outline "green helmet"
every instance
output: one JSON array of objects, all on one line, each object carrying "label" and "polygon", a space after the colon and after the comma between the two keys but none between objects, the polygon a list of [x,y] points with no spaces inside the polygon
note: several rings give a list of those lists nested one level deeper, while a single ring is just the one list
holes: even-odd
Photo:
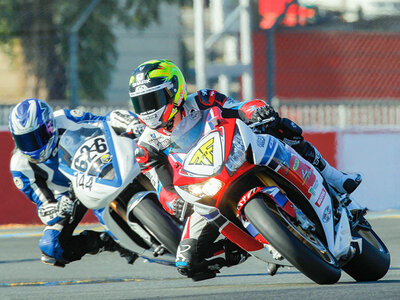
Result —
[{"label": "green helmet", "polygon": [[145,62],[138,66],[133,72],[129,82],[129,94],[133,104],[135,111],[140,119],[149,127],[153,129],[159,129],[165,127],[169,127],[172,123],[173,118],[182,106],[187,97],[186,83],[182,73],[178,67],[172,62],[168,60],[163,59],[159,60],[153,60]]}]

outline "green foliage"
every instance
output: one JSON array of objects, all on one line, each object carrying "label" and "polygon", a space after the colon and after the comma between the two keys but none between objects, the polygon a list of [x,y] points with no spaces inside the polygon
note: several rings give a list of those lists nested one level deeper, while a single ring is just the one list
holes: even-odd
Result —
[{"label": "green foliage", "polygon": [[[20,41],[27,65],[25,70],[34,74],[40,83],[44,84],[49,92],[49,100],[65,99],[67,95],[67,83],[68,43],[70,27],[93,0],[0,0],[0,44],[11,49],[14,41]],[[116,38],[112,29],[119,24],[128,27],[134,27],[142,29],[158,19],[159,12],[158,7],[161,2],[176,3],[180,1],[168,0],[100,0],[88,18],[79,31],[79,65],[78,69],[80,82],[79,93],[82,98],[99,100],[104,99],[104,93],[110,82],[117,55],[115,48]]]}]

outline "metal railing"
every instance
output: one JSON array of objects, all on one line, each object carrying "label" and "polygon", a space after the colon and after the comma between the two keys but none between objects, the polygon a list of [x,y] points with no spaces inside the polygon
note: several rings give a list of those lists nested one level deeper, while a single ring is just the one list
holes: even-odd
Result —
[{"label": "metal railing", "polygon": [[[302,101],[294,102],[278,101],[275,99],[272,103],[273,107],[278,111],[282,117],[287,117],[303,127],[311,127],[315,129],[340,128],[363,127],[386,128],[395,128],[400,129],[400,101],[342,101],[328,102],[324,101],[316,102],[306,102]],[[126,105],[85,104],[77,108],[83,111],[88,111],[96,115],[104,115],[113,110],[118,109],[125,109],[130,110],[132,106]],[[7,125],[10,112],[13,106],[11,105],[0,105],[0,125]],[[68,103],[58,104],[50,103],[54,111],[60,109],[69,107]]]},{"label": "metal railing", "polygon": [[400,101],[367,101],[347,102],[346,101],[333,103],[329,102],[303,102],[281,103],[277,106],[281,115],[287,117],[302,126],[317,128],[322,128],[333,127],[340,128],[363,127],[389,127],[400,128]]}]

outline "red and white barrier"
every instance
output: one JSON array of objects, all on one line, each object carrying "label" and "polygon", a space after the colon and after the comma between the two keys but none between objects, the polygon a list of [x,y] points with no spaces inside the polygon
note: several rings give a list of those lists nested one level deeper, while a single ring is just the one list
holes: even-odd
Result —
[{"label": "red and white barrier", "polygon": [[400,209],[400,202],[397,190],[400,185],[400,178],[398,175],[400,164],[400,130],[366,130],[341,130],[323,133],[317,132],[309,132],[305,134],[306,139],[316,146],[331,165],[336,166],[339,170],[349,173],[359,173],[363,176],[363,181],[359,188],[353,193],[354,198],[362,205],[373,211],[380,211],[390,209]]},{"label": "red and white barrier", "polygon": [[[1,197],[0,214],[0,225],[13,224],[42,224],[36,212],[36,205],[26,198],[26,197],[22,192],[18,190],[13,181],[9,167],[10,161],[14,147],[14,143],[12,139],[11,134],[7,131],[0,131],[0,154],[1,159],[0,162],[0,193]],[[92,212],[88,212],[82,222],[96,222],[97,220]]]}]

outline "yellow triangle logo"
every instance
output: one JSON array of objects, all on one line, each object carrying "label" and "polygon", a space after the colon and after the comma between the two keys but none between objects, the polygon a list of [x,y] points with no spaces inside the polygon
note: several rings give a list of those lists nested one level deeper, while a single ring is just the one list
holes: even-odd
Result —
[{"label": "yellow triangle logo", "polygon": [[195,153],[189,163],[189,165],[213,165],[213,146],[214,138],[212,138],[202,145]]}]

